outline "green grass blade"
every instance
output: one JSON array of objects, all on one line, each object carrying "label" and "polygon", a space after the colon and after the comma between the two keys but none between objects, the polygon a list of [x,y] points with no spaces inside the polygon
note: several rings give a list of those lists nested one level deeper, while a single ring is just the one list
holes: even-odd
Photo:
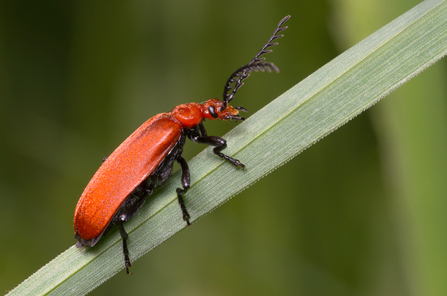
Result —
[{"label": "green grass blade", "polygon": [[[226,153],[239,159],[247,166],[245,171],[237,169],[212,154],[211,149],[206,149],[190,162],[193,184],[186,197],[186,204],[194,222],[225,202],[230,198],[289,160],[372,105],[447,53],[447,1],[425,1],[367,38],[332,61],[298,84],[242,123],[224,137],[229,140]],[[119,234],[115,229],[100,241],[93,249],[79,250],[73,246],[42,268],[12,291],[9,295],[81,295],[87,293],[124,268]],[[174,189],[179,186],[180,175],[177,171],[164,187],[153,195],[139,213],[125,227],[131,235],[128,242],[132,262],[185,227],[182,220]]]}]

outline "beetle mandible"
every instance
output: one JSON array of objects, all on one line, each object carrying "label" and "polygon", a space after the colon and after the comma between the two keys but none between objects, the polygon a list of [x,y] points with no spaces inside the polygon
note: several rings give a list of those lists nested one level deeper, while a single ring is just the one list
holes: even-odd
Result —
[{"label": "beetle mandible", "polygon": [[229,103],[252,71],[280,71],[273,63],[265,62],[263,55],[273,51],[268,48],[279,44],[275,40],[284,36],[278,34],[287,28],[284,24],[291,16],[286,16],[279,23],[268,41],[248,64],[236,69],[228,79],[224,87],[223,100],[211,99],[203,103],[189,103],[177,106],[168,113],[159,114],[151,118],[142,125],[133,133],[108,157],[104,159],[102,164],[86,187],[77,204],[74,217],[74,225],[75,237],[78,241],[76,246],[80,248],[84,246],[93,247],[103,235],[107,233],[114,225],[118,225],[123,242],[123,252],[127,274],[131,265],[126,239],[128,235],[123,226],[134,215],[152,193],[154,189],[163,185],[170,175],[174,160],[181,165],[181,182],[182,188],[177,188],[177,196],[184,220],[188,227],[191,223],[190,217],[184,202],[183,197],[190,187],[190,174],[187,162],[182,156],[182,150],[187,138],[196,143],[201,143],[214,146],[213,152],[236,167],[245,167],[240,161],[222,153],[227,146],[225,139],[215,136],[208,136],[203,123],[206,119],[211,120],[215,119],[236,121],[245,119],[239,115],[239,111],[248,112],[244,107],[232,107]]}]

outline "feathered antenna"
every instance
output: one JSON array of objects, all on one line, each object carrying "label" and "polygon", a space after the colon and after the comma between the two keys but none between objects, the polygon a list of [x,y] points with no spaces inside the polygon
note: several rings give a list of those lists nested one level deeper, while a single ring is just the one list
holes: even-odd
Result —
[{"label": "feathered antenna", "polygon": [[[273,71],[279,72],[278,67],[272,63],[268,62],[263,62],[266,58],[260,56],[272,52],[273,50],[268,48],[278,45],[278,42],[272,42],[275,40],[283,37],[285,35],[277,35],[282,31],[288,28],[287,26],[282,27],[282,25],[290,18],[290,14],[281,20],[277,26],[273,34],[268,41],[255,56],[250,63],[241,67],[234,72],[228,79],[224,88],[223,99],[224,104],[223,105],[221,111],[225,109],[227,105],[234,97],[238,89],[244,84],[243,81],[250,76],[250,72],[253,71],[257,72],[259,71],[264,72],[265,70],[269,72]],[[231,84],[235,83],[233,90],[230,94],[229,92],[232,88]]]}]

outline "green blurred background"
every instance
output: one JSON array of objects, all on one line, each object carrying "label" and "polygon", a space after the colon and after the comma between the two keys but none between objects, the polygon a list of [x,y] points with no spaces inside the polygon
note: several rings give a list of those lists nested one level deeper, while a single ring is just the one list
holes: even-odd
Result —
[{"label": "green blurred background", "polygon": [[[280,67],[281,74],[253,74],[238,93],[236,104],[246,107],[251,114],[348,48],[419,3],[413,0],[221,1],[200,0],[184,1],[106,1],[0,1],[0,202],[0,293],[11,289],[74,243],[72,219],[79,196],[105,156],[109,155],[126,137],[148,118],[186,102],[200,102],[212,97],[220,98],[226,79],[235,69],[251,60],[284,15],[291,14],[286,35],[268,58]],[[387,98],[192,226],[176,235],[134,263],[133,277],[121,272],[93,291],[93,295],[447,295],[447,215],[447,170],[447,63],[442,60],[396,91]],[[209,134],[223,136],[235,123],[207,122]],[[191,158],[205,146],[188,143],[185,148],[185,159]]]}]

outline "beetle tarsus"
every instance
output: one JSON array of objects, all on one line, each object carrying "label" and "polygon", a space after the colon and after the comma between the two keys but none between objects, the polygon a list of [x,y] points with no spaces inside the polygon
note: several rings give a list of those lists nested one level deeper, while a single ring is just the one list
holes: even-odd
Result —
[{"label": "beetle tarsus", "polygon": [[180,188],[177,188],[177,195],[179,204],[182,211],[183,220],[187,223],[187,227],[191,225],[189,218],[190,220],[190,215],[187,210],[185,205],[184,202],[182,195],[186,193],[186,191]]},{"label": "beetle tarsus", "polygon": [[219,152],[216,152],[216,149],[220,147],[217,147],[213,150],[215,154],[222,158],[231,163],[236,167],[242,167],[240,168],[245,169],[245,165],[241,163],[238,159],[233,158],[229,156]]},{"label": "beetle tarsus", "polygon": [[125,259],[126,274],[131,275],[133,274],[130,272],[129,271],[129,267],[133,266],[128,255],[127,245],[126,240],[123,240],[123,251]]}]

